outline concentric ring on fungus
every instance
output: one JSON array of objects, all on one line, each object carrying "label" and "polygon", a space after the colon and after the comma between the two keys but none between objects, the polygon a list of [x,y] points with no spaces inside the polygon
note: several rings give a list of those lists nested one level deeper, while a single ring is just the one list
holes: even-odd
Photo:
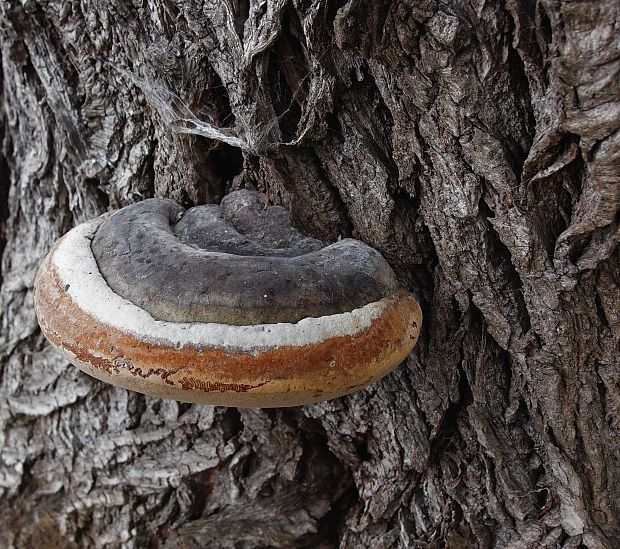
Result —
[{"label": "concentric ring on fungus", "polygon": [[103,381],[143,393],[190,402],[243,407],[274,407],[299,405],[337,397],[358,390],[388,373],[406,357],[416,343],[421,323],[421,310],[411,294],[398,287],[393,271],[377,251],[354,239],[343,239],[331,245],[302,235],[291,226],[288,212],[280,206],[268,206],[263,194],[246,190],[229,193],[219,205],[197,206],[186,211],[169,199],[149,199],[75,227],[56,243],[40,267],[35,283],[35,305],[39,323],[46,337],[83,371]]}]

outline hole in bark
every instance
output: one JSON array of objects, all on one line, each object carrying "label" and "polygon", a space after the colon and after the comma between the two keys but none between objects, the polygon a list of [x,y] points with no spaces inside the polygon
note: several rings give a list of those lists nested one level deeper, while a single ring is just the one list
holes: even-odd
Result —
[{"label": "hole in bark", "polygon": [[213,141],[204,161],[204,168],[206,180],[206,184],[216,203],[219,203],[225,194],[227,189],[235,176],[241,173],[243,166],[243,155],[239,149],[220,142]]},{"label": "hole in bark", "polygon": [[543,509],[547,503],[549,496],[549,492],[548,488],[543,487],[535,491],[536,504],[539,509]]},{"label": "hole in bark", "polygon": [[342,126],[338,117],[335,112],[331,112],[326,114],[325,118],[327,125],[327,130],[331,135],[331,137],[336,139],[338,143],[344,143],[344,136]]},{"label": "hole in bark", "polygon": [[235,408],[228,408],[223,416],[221,424],[223,437],[226,442],[240,433],[243,429],[243,425],[239,411]]},{"label": "hole in bark", "polygon": [[155,415],[159,414],[159,413],[161,409],[161,401],[157,400],[151,403],[151,407],[153,412]]},{"label": "hole in bark", "polygon": [[358,455],[360,462],[370,461],[372,457],[369,451],[368,446],[368,440],[365,438],[353,438],[352,441]]},{"label": "hole in bark", "polygon": [[213,173],[217,176],[227,181],[232,179],[235,176],[241,173],[243,165],[243,155],[239,149],[225,144],[221,144],[211,152],[210,156],[213,166]]}]

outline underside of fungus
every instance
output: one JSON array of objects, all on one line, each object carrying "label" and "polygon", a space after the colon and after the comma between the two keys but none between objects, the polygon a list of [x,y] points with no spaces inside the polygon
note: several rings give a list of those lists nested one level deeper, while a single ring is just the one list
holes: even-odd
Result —
[{"label": "underside of fungus", "polygon": [[280,206],[267,206],[265,195],[251,191],[238,191],[227,195],[220,205],[199,206],[186,210],[168,199],[148,199],[74,228],[57,242],[41,266],[35,284],[35,303],[39,322],[46,337],[83,371],[101,380],[139,392],[191,402],[246,407],[291,406],[329,399],[357,390],[382,377],[402,361],[416,343],[421,319],[420,308],[411,295],[398,287],[393,271],[377,251],[358,241],[346,238],[331,245],[302,235],[291,226],[288,212]]}]

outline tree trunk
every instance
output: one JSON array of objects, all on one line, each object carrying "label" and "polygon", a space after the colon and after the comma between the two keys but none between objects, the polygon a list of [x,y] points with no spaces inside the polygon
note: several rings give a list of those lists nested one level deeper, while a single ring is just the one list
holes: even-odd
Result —
[{"label": "tree trunk", "polygon": [[[0,545],[19,548],[80,547],[312,547],[373,548],[412,547],[614,548],[620,546],[620,274],[618,253],[620,196],[620,6],[617,0],[414,0],[394,2],[272,0],[180,1],[23,0],[0,3],[1,90],[0,221],[1,278]],[[306,407],[272,410],[217,408],[160,400],[102,384],[72,368],[42,337],[33,309],[32,287],[37,267],[56,238],[81,221],[150,196],[172,197],[185,206],[219,201],[231,188],[255,188],[289,208],[299,229],[323,240],[353,235],[381,251],[404,285],[416,291],[426,316],[420,342],[405,364],[379,383],[348,397]]]}]

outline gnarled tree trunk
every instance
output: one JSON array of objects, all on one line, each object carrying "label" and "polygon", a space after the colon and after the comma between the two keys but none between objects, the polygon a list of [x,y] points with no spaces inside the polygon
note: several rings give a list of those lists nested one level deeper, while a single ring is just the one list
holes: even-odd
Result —
[{"label": "gnarled tree trunk", "polygon": [[[620,8],[617,0],[409,0],[394,2],[272,0],[172,1],[25,0],[0,3],[1,90],[0,221],[1,278],[0,539],[3,547],[515,547],[620,547],[620,277],[618,243],[620,140]],[[33,310],[32,287],[36,269],[54,241],[76,223],[148,196],[170,196],[186,206],[216,201],[233,188],[256,188],[290,209],[298,228],[321,239],[355,236],[381,251],[406,286],[417,290],[426,318],[418,347],[395,373],[365,391],[327,403],[282,410],[225,409],[159,400],[101,384],[70,366],[41,336]]]}]

